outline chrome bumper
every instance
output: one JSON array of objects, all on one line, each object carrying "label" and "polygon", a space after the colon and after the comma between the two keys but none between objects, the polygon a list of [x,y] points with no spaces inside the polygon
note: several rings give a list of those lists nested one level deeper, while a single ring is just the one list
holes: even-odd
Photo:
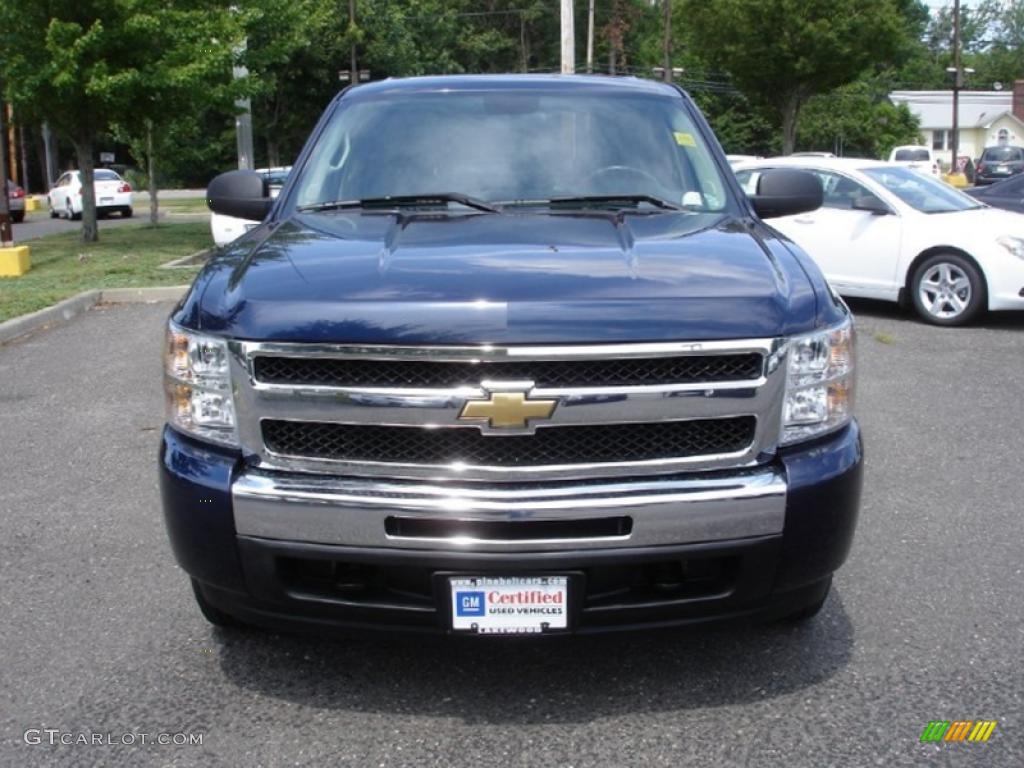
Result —
[{"label": "chrome bumper", "polygon": [[[535,485],[509,488],[301,476],[248,471],[233,482],[232,495],[236,531],[240,535],[295,542],[440,551],[504,552],[578,550],[683,544],[777,534],[784,529],[787,487],[781,468],[766,466],[717,476]],[[631,524],[626,534],[550,537],[550,526],[539,526],[536,539],[520,528],[514,536],[390,535],[389,518],[431,523],[412,527],[419,531],[444,531],[446,522],[528,523],[546,521],[595,521],[612,517],[627,517]]]}]

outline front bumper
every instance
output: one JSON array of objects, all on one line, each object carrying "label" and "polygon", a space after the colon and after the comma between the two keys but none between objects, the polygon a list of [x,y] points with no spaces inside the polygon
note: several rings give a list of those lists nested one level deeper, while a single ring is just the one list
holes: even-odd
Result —
[{"label": "front bumper", "polygon": [[254,623],[281,628],[306,626],[320,631],[342,625],[445,631],[444,579],[449,573],[491,574],[566,573],[572,580],[572,629],[581,632],[782,614],[819,599],[831,574],[843,563],[851,545],[861,488],[862,453],[859,429],[855,424],[818,442],[782,451],[773,463],[754,470],[701,473],[630,482],[440,488],[419,483],[374,483],[254,473],[245,469],[238,455],[202,444],[166,428],[161,451],[161,483],[166,521],[175,555],[214,606]]}]

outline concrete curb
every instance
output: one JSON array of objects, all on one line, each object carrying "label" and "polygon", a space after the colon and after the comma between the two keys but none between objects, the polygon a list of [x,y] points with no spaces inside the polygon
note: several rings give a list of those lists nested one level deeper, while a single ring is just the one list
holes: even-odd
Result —
[{"label": "concrete curb", "polygon": [[0,322],[0,345],[37,331],[64,324],[100,303],[149,303],[178,300],[189,290],[190,286],[167,286],[147,288],[121,288],[85,291],[41,310]]},{"label": "concrete curb", "polygon": [[213,253],[214,248],[206,248],[189,255],[161,264],[156,268],[161,269],[181,269],[190,268],[203,265]]}]

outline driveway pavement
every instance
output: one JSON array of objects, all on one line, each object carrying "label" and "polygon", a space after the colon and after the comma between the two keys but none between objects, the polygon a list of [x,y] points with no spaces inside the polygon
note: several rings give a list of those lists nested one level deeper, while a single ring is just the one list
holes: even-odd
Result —
[{"label": "driveway pavement", "polygon": [[[224,633],[205,624],[169,551],[157,499],[156,452],[162,416],[159,352],[168,305],[101,307],[67,325],[0,349],[0,765],[601,766],[1021,766],[1024,762],[1024,560],[1022,556],[1024,317],[1004,317],[961,331],[928,327],[880,305],[860,304],[860,414],[867,441],[867,474],[862,516],[853,551],[822,614],[807,626],[769,625],[729,631],[669,632],[549,642],[462,642],[386,636],[331,641],[258,632]],[[25,744],[25,730],[50,728],[69,733],[126,734],[186,733],[203,735],[202,746],[124,745],[47,745]],[[919,743],[929,720],[998,720],[988,743]]]}]

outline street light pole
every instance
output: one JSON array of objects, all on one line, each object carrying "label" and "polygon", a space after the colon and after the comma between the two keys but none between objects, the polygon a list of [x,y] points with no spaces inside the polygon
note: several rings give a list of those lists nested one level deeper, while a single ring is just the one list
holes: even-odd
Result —
[{"label": "street light pole", "polygon": [[665,82],[671,82],[672,78],[671,49],[671,23],[672,5],[671,0],[662,0],[664,7],[664,33],[663,46],[664,68],[663,77]]},{"label": "street light pole", "polygon": [[959,172],[958,155],[959,113],[959,92],[963,85],[963,75],[960,56],[960,0],[954,0],[954,20],[953,33],[954,73],[952,105],[953,105],[951,146],[952,156],[950,174],[955,174]]}]

